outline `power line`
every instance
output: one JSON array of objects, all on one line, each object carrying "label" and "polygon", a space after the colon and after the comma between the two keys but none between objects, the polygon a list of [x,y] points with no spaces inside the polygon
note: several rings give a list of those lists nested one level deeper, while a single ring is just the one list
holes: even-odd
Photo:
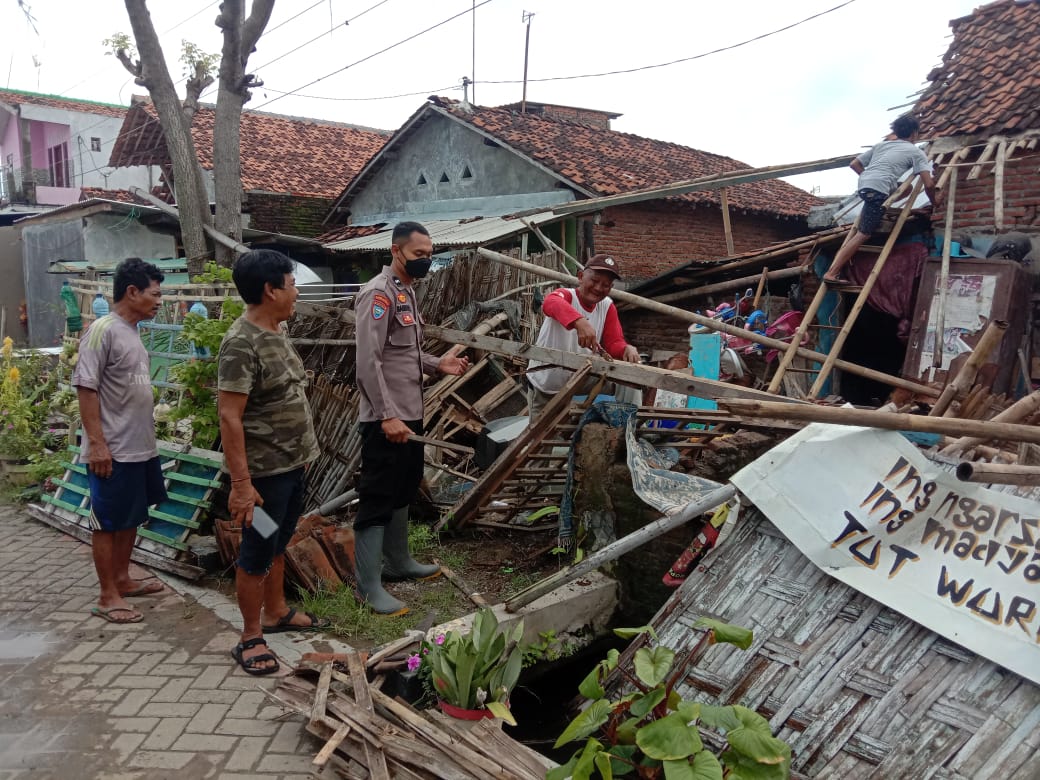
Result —
[{"label": "power line", "polygon": [[[665,67],[690,61],[738,48],[794,28],[815,19],[838,10],[856,1],[848,0],[836,6],[775,30],[759,35],[731,45],[695,55],[674,60],[668,62],[597,73],[527,79],[528,82],[545,82],[582,79],[624,74]],[[482,84],[518,84],[521,80],[482,80]]]},{"label": "power line", "polygon": [[[330,27],[330,29],[282,54],[271,60],[259,66],[250,66],[250,71],[257,72],[262,68],[267,67],[280,60],[291,55],[330,34],[339,27],[347,26],[352,22],[390,0],[380,0],[354,16],[347,19],[340,25],[336,27]],[[213,94],[214,89],[210,89],[200,95],[200,99]],[[310,10],[323,2],[323,0],[319,1],[306,10]]]},{"label": "power line", "polygon": [[462,11],[427,28],[363,58],[311,81],[264,103],[254,109],[256,110],[283,98],[297,93],[301,90],[313,85],[323,80],[364,62],[404,44],[464,15],[474,11],[492,0],[482,0],[482,2],[474,4],[471,8]]},{"label": "power line", "polygon": [[[392,95],[365,97],[341,97],[313,95],[295,94],[296,97],[310,99],[343,102],[361,102],[385,100],[423,95],[427,96],[451,90],[457,90],[462,88],[457,84],[448,85],[448,86]],[[267,91],[282,95],[291,94],[272,89],[268,90],[263,88]]]},{"label": "power line", "polygon": [[[208,4],[163,32],[161,35],[166,35],[199,15],[216,4],[221,0],[214,0],[214,2],[209,2]],[[63,96],[68,92],[85,83],[91,80],[103,71],[96,71],[96,72],[57,94],[59,96]]]}]

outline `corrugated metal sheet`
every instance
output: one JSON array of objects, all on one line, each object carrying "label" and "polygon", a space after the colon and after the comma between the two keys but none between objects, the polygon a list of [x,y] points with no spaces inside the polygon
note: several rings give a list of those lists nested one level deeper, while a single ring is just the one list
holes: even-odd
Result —
[{"label": "corrugated metal sheet", "polygon": [[[477,217],[466,220],[427,221],[423,223],[429,232],[435,248],[450,247],[458,248],[480,246],[525,232],[528,228],[520,218],[496,217]],[[340,251],[389,251],[393,226],[388,226],[385,230],[370,235],[324,244],[325,248]],[[567,218],[548,210],[524,217],[531,224],[539,226]]]},{"label": "corrugated metal sheet", "polygon": [[[1040,719],[1040,687],[942,637],[819,570],[763,516],[755,510],[742,518],[724,544],[692,574],[652,621],[663,645],[676,649],[678,656],[696,644],[704,630],[693,627],[698,616],[710,616],[754,630],[754,642],[747,652],[728,645],[704,646],[690,662],[677,690],[684,699],[746,706],[769,718],[775,735],[791,744],[793,777],[844,780],[867,778],[1040,778],[1040,757],[1035,737]],[[629,666],[637,641],[623,655],[619,668]],[[617,694],[618,679],[608,689]]]}]

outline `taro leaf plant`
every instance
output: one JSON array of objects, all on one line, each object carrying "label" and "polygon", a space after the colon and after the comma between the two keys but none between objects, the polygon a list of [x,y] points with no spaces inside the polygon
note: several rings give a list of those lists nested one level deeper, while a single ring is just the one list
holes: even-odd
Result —
[{"label": "taro leaf plant", "polygon": [[[623,669],[618,670],[636,690],[616,700],[608,699],[603,687],[604,678],[618,668],[619,653],[612,649],[581,683],[578,691],[591,702],[568,726],[557,740],[556,747],[585,740],[567,763],[548,772],[547,780],[630,777],[651,780],[786,780],[790,775],[790,746],[772,735],[768,721],[753,711],[740,705],[716,706],[681,700],[675,688],[704,643],[728,642],[746,650],[752,644],[752,631],[702,617],[695,625],[708,631],[677,665],[675,650],[659,645],[641,647],[634,655],[634,677]],[[700,727],[725,735],[727,745],[718,757],[705,747],[701,737]],[[619,636],[631,639],[645,633],[656,642],[658,637],[651,626],[614,630]]]},{"label": "taro leaf plant", "polygon": [[471,631],[465,635],[452,630],[424,649],[429,650],[421,661],[429,666],[429,673],[436,695],[445,702],[463,709],[487,709],[496,717],[504,720],[512,725],[517,725],[508,707],[508,698],[518,680],[522,666],[523,652],[520,642],[523,632],[523,620],[508,632],[500,630],[498,621],[492,609],[482,608],[474,617]]}]

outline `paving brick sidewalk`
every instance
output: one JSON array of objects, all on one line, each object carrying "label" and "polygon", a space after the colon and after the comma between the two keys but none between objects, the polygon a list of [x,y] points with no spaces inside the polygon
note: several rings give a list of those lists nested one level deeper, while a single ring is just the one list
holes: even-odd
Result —
[{"label": "paving brick sidewalk", "polygon": [[[236,667],[228,652],[239,637],[229,624],[197,599],[171,590],[160,596],[133,599],[146,618],[141,623],[115,626],[89,614],[98,593],[89,546],[35,521],[18,507],[0,506],[0,780],[62,778],[103,778],[107,780],[218,778],[232,780],[311,777],[311,761],[320,746],[305,732],[301,718],[287,713],[261,691],[275,686],[277,680],[249,676]],[[291,662],[304,648],[287,633],[271,644],[280,657]],[[341,649],[319,640],[317,649]]]}]

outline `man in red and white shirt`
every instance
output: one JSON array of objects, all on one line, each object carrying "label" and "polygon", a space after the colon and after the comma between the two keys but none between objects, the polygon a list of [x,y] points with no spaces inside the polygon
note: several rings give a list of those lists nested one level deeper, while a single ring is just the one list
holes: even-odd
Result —
[{"label": "man in red and white shirt", "polygon": [[[640,361],[638,350],[625,341],[616,307],[609,296],[614,282],[620,278],[616,261],[609,255],[600,253],[592,257],[578,275],[579,283],[578,288],[559,288],[545,298],[542,307],[545,318],[536,341],[539,346],[579,353],[592,354],[607,353],[613,358],[635,363]],[[529,363],[527,377],[531,386],[528,393],[529,416],[533,419],[539,414],[551,397],[567,383],[573,371],[559,367],[538,368],[547,364],[532,359]],[[594,380],[590,380],[585,391],[591,388]]]}]

